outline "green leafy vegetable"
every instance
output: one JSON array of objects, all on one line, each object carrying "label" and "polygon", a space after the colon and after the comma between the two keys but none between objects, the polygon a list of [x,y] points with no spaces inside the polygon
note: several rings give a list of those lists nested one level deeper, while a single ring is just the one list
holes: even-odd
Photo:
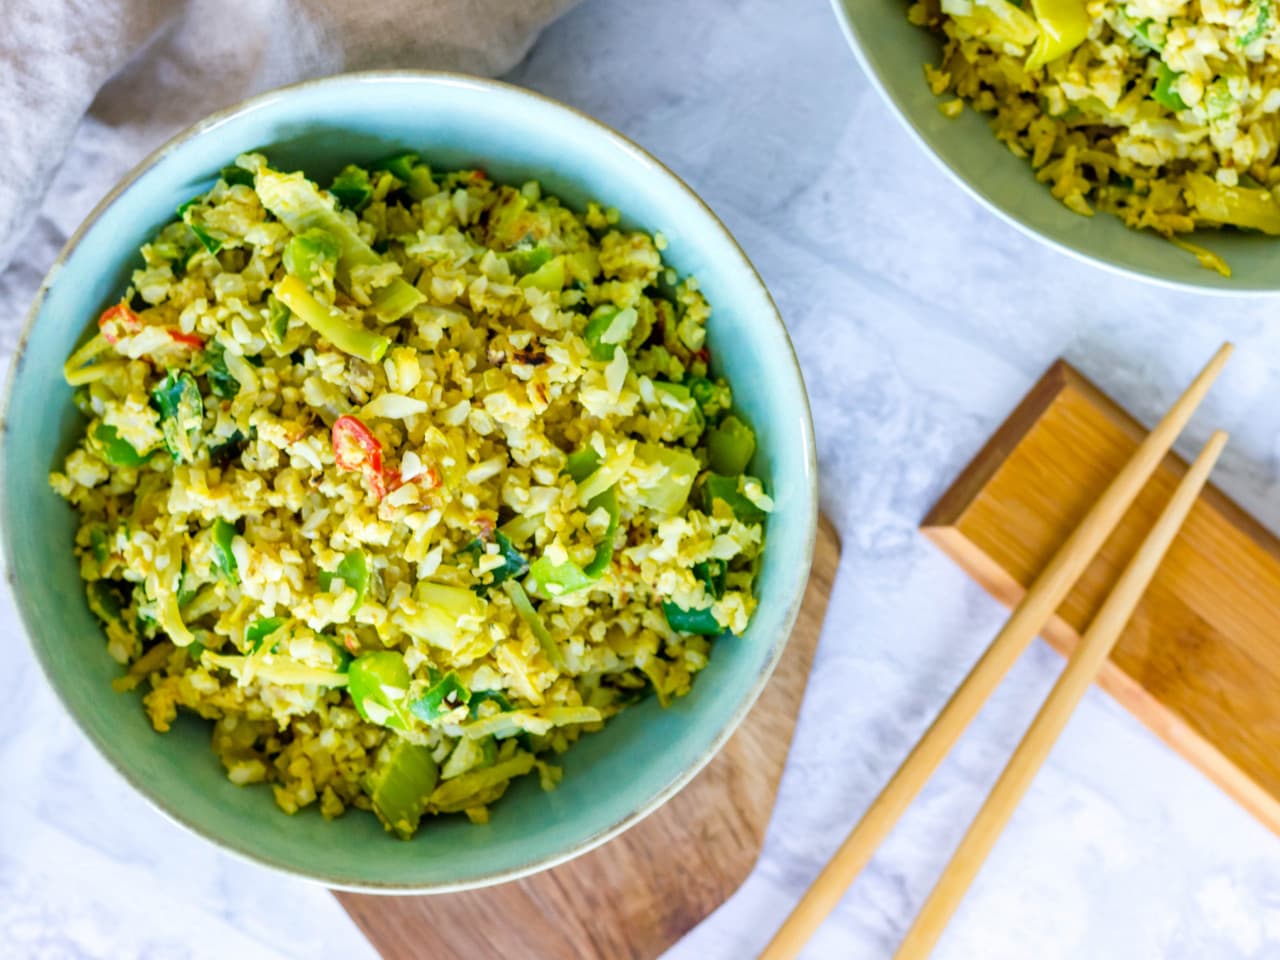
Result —
[{"label": "green leafy vegetable", "polygon": [[422,721],[429,723],[454,710],[469,703],[472,694],[452,670],[426,690],[422,696],[410,704],[409,710]]},{"label": "green leafy vegetable", "polygon": [[198,387],[191,373],[170,371],[152,393],[152,404],[161,414],[161,425],[166,447],[177,463],[193,462],[200,438],[203,415],[203,401]]},{"label": "green leafy vegetable", "polygon": [[[260,651],[266,640],[282,628],[286,622],[285,618],[275,617],[257,620],[246,629],[245,636],[246,649],[254,653]],[[272,646],[271,652],[275,653],[278,647],[278,643]]]}]

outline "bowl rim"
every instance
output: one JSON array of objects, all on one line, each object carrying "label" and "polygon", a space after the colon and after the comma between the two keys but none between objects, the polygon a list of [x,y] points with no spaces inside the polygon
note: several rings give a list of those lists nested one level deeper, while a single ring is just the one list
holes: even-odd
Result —
[{"label": "bowl rim", "polygon": [[[871,42],[850,13],[845,0],[829,0],[840,27],[862,70],[900,124],[923,151],[952,181],[1001,221],[1040,243],[1079,262],[1091,265],[1112,275],[1139,281],[1174,291],[1227,298],[1280,296],[1280,288],[1236,287],[1177,279],[1137,267],[1123,266],[1042,232],[1014,211],[995,200],[981,184],[967,177],[947,162],[943,155],[943,146],[913,122],[906,106],[890,87],[868,51]],[[993,136],[992,144],[999,143]]]},{"label": "bowl rim", "polygon": [[[816,542],[819,499],[816,447],[811,408],[799,361],[783,318],[760,274],[735,237],[705,201],[674,172],[637,143],[591,115],[537,91],[495,79],[455,72],[423,69],[390,69],[346,72],[289,84],[251,96],[199,119],[164,142],[139,161],[107,192],[68,238],[41,281],[28,312],[10,363],[0,410],[0,476],[4,476],[10,426],[9,407],[30,338],[47,295],[66,262],[91,228],[145,173],[183,145],[240,116],[288,98],[301,91],[331,85],[401,83],[460,85],[536,101],[572,116],[671,183],[684,200],[700,210],[736,251],[786,343],[787,353],[780,361],[795,378],[804,414],[800,425],[805,487],[800,493],[809,508],[804,512],[802,537],[803,570],[764,664],[729,719],[700,756],[627,815],[558,852],[526,864],[449,883],[367,882],[305,870],[244,845],[237,845],[214,835],[151,792],[141,779],[114,758],[102,739],[94,734],[64,698],[32,625],[14,573],[13,542],[6,529],[0,532],[4,561],[24,636],[60,706],[109,767],[162,816],[225,853],[271,871],[343,891],[386,895],[448,893],[493,886],[553,868],[592,850],[634,826],[677,794],[718,754],[754,706],[786,649],[804,598]],[[0,515],[8,515],[10,492],[0,482]]]}]

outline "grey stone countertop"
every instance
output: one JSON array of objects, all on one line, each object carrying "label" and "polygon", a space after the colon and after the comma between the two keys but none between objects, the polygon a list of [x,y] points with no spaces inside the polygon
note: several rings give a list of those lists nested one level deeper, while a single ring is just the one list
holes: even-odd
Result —
[{"label": "grey stone countertop", "polygon": [[[759,267],[791,331],[810,391],[818,439],[823,507],[844,540],[840,572],[763,856],[746,886],[669,954],[673,958],[744,957],[758,951],[1002,623],[1006,613],[916,532],[920,518],[1048,365],[1064,355],[1144,421],[1156,418],[1224,338],[1241,349],[1179,448],[1192,453],[1218,424],[1234,435],[1215,479],[1269,527],[1279,529],[1280,303],[1267,299],[1226,300],[1161,289],[1075,262],[1020,234],[970,199],[918,148],[867,82],[822,0],[716,0],[712,2],[592,0],[550,28],[510,79],[577,106],[632,137],[673,168],[718,212]],[[936,956],[990,960],[1280,957],[1280,842],[1103,694],[1091,690],[953,921]],[[225,857],[157,816],[108,769],[60,710],[26,649],[8,595],[3,598],[0,740],[0,941],[32,957],[369,957],[371,951],[327,892]],[[808,949],[811,957],[888,957],[1060,669],[1061,658],[1037,641]],[[19,321],[6,316],[0,342],[11,352]]]}]

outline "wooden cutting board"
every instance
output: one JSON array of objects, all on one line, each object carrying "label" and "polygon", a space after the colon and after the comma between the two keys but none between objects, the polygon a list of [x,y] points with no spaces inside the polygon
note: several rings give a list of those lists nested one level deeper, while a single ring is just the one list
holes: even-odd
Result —
[{"label": "wooden cutting board", "polygon": [[[1215,488],[1206,488],[1098,680],[1118,701],[1272,829],[1280,833],[1280,541]],[[1071,367],[1060,361],[1052,367],[923,522],[923,531],[999,600],[1014,604],[1146,435],[1142,426]],[[1044,632],[1050,643],[1065,654],[1071,650],[1186,470],[1185,461],[1170,455]]]},{"label": "wooden cutting board", "polygon": [[625,833],[593,851],[552,870],[493,888],[433,896],[374,896],[334,891],[337,897],[385,960],[456,957],[471,960],[522,960],[526,958],[653,958],[660,955],[726,900],[748,877],[761,850],[838,563],[839,545],[835,530],[824,518],[820,522],[810,582],[792,636],[773,677],[738,732],[698,776],[668,803]]}]

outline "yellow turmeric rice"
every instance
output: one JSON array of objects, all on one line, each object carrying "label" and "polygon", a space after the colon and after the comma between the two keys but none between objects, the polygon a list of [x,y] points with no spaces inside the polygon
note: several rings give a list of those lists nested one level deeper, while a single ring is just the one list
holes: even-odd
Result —
[{"label": "yellow turmeric rice", "polygon": [[[908,9],[911,22],[939,32],[945,40],[940,65],[926,67],[926,77],[945,114],[958,115],[966,103],[991,116],[994,132],[1015,154],[1029,158],[1038,178],[1071,210],[1087,216],[1097,208],[1117,215],[1130,227],[1153,230],[1171,239],[1200,228],[1235,227],[1280,235],[1280,170],[1274,165],[1280,140],[1280,16],[1273,0],[918,0]],[[1226,272],[1225,264],[1193,247],[1209,265]]]},{"label": "yellow turmeric rice", "polygon": [[315,805],[330,819],[352,806],[373,811],[393,834],[411,837],[424,815],[462,812],[480,823],[514,778],[535,772],[547,790],[558,781],[554,755],[643,695],[666,702],[687,692],[719,635],[742,634],[754,609],[753,584],[771,498],[746,471],[756,442],[750,428],[732,413],[729,385],[709,375],[705,325],[711,309],[695,283],[663,265],[663,236],[621,229],[617,213],[594,204],[578,214],[530,183],[500,186],[479,170],[438,173],[407,152],[370,166],[346,166],[324,190],[301,174],[275,171],[261,155],[243,155],[141,250],[143,265],[65,368],[88,424],[51,483],[81,514],[75,544],[91,608],[104,624],[109,653],[124,667],[118,689],[139,688],[154,729],[166,732],[181,709],[212,721],[212,747],[235,784],[270,783],[284,812]]}]

